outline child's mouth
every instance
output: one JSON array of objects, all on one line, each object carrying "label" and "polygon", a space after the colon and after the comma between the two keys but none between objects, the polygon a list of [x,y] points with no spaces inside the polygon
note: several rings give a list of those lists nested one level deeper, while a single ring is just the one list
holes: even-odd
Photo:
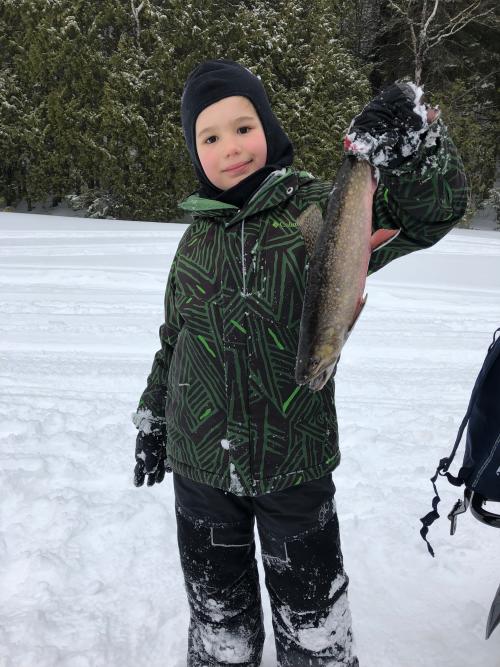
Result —
[{"label": "child's mouth", "polygon": [[226,169],[224,170],[227,172],[232,173],[236,173],[243,170],[244,169],[250,164],[251,160],[250,161],[239,163],[233,166]]}]

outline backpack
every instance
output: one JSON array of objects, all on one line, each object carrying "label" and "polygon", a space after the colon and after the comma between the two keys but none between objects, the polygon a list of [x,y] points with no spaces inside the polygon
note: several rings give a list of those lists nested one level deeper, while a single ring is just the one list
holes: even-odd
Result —
[{"label": "backpack", "polygon": [[[500,515],[487,510],[484,506],[487,502],[500,502],[500,339],[500,328],[493,333],[493,341],[489,347],[482,367],[474,385],[467,410],[459,429],[455,443],[451,453],[448,457],[441,459],[434,475],[431,479],[435,494],[432,504],[433,510],[419,520],[423,523],[420,533],[427,545],[430,554],[434,557],[434,552],[427,538],[429,527],[440,516],[436,510],[440,499],[436,486],[437,476],[445,476],[453,486],[465,486],[464,498],[458,500],[447,517],[451,520],[450,533],[454,535],[458,515],[464,513],[470,506],[472,515],[485,524],[500,528]],[[448,472],[456,453],[467,425],[466,447],[462,465],[456,477]],[[487,627],[486,639],[500,621],[500,588],[499,588],[491,609]]]}]

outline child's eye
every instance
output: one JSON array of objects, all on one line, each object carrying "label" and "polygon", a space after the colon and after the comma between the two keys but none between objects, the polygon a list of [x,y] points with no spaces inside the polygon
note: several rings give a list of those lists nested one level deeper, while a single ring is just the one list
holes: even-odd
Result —
[{"label": "child's eye", "polygon": [[210,144],[213,143],[212,139],[214,140],[217,138],[213,135],[206,138],[208,139],[205,140],[205,144],[206,143]]},{"label": "child's eye", "polygon": [[238,131],[240,131],[244,134],[246,134],[251,128],[247,126],[241,126]]}]

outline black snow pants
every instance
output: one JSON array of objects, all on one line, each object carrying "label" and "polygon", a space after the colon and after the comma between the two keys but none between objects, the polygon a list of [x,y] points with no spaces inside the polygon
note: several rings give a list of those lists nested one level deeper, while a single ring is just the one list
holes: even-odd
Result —
[{"label": "black snow pants", "polygon": [[358,667],[358,661],[352,652],[351,618],[347,598],[348,578],[344,571],[334,499],[335,488],[330,475],[277,492],[255,497],[242,497],[193,481],[173,473],[179,550],[190,610],[187,667],[219,667],[233,665],[256,667],[260,665],[265,635],[254,540],[254,517],[258,526],[266,585],[270,599],[278,667]]}]

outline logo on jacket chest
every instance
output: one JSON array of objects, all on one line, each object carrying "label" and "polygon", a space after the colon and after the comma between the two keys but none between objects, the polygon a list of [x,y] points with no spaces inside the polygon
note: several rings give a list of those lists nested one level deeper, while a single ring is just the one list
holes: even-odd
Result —
[{"label": "logo on jacket chest", "polygon": [[297,221],[274,221],[271,225],[275,228],[284,228],[297,227],[298,224]]}]

